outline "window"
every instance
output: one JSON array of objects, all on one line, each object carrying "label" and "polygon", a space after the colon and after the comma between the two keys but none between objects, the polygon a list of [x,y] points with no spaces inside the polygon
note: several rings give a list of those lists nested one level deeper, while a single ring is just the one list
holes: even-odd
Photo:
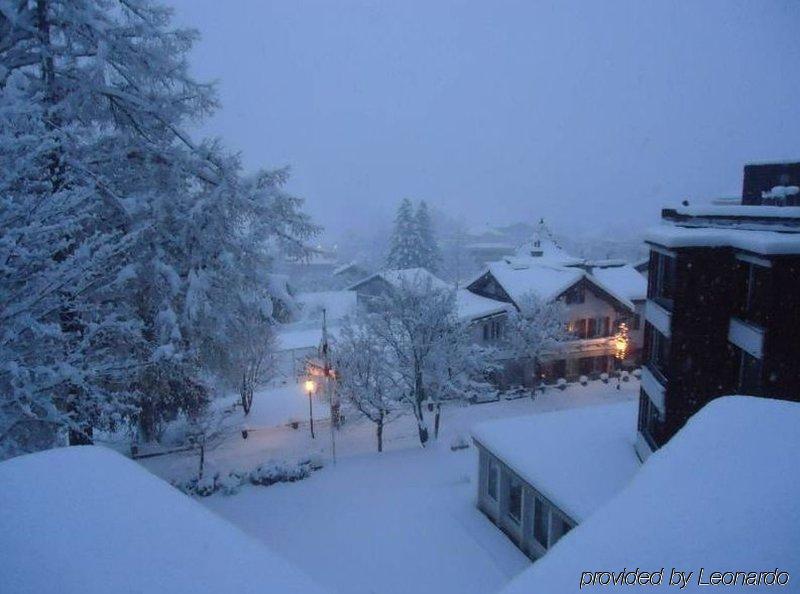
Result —
[{"label": "window", "polygon": [[640,389],[639,413],[638,422],[638,430],[647,440],[653,448],[659,447],[657,441],[660,437],[664,421],[663,416],[656,406],[650,399],[646,392]]},{"label": "window", "polygon": [[640,326],[640,316],[639,314],[635,314],[631,317],[630,324],[630,330],[639,330]]},{"label": "window", "polygon": [[675,276],[676,262],[674,257],[655,251],[651,251],[651,256],[650,273],[649,277],[650,281],[649,293],[651,298],[665,308],[671,311],[673,303],[675,286]]},{"label": "window", "polygon": [[550,546],[552,546],[564,535],[571,529],[570,524],[565,521],[561,516],[555,513],[552,513],[552,526],[550,542]]},{"label": "window", "polygon": [[497,497],[499,470],[497,463],[493,458],[489,458],[488,464],[487,483],[487,493],[490,498],[496,501]]},{"label": "window", "polygon": [[573,320],[568,323],[568,331],[574,338],[585,339],[586,335],[587,320],[583,319],[579,319],[577,320]]},{"label": "window", "polygon": [[534,524],[533,528],[535,540],[543,547],[547,549],[548,543],[549,505],[537,496],[534,499]]},{"label": "window", "polygon": [[665,382],[668,376],[668,371],[671,341],[648,323],[647,327],[648,333],[648,360],[650,368],[658,373],[662,382]]},{"label": "window", "polygon": [[766,322],[767,311],[769,310],[769,268],[754,263],[739,261],[738,277],[741,289],[739,309],[739,316],[745,321],[764,326]]},{"label": "window", "polygon": [[762,364],[761,360],[740,349],[741,353],[739,363],[739,382],[738,391],[743,394],[758,395],[761,393],[761,374]]},{"label": "window", "polygon": [[519,524],[522,516],[522,484],[517,478],[509,477],[509,484],[508,507],[508,515],[515,523]]},{"label": "window", "polygon": [[587,325],[586,338],[593,338],[597,336],[597,321],[594,317],[587,320],[588,324]]}]

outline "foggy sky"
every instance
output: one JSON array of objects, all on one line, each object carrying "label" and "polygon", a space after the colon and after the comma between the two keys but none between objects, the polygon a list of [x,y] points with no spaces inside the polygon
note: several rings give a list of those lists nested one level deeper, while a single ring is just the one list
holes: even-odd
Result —
[{"label": "foggy sky", "polygon": [[347,229],[367,230],[391,216],[401,197],[423,198],[471,225],[547,218],[557,231],[615,229],[625,234],[656,221],[660,207],[686,198],[739,194],[744,161],[800,157],[800,2],[719,0],[579,2],[530,0],[518,2],[360,1],[173,0],[178,25],[196,27],[203,36],[192,56],[193,72],[201,79],[218,79],[222,108],[201,133],[222,136],[229,147],[242,151],[247,169],[291,164],[294,173],[290,189],[306,198],[309,212],[335,234]]}]

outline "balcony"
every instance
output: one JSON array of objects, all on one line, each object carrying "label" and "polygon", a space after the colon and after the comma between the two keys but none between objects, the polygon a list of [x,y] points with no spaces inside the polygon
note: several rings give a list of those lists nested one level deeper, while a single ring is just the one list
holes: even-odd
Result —
[{"label": "balcony", "polygon": [[764,330],[760,327],[743,321],[737,318],[731,318],[729,326],[728,337],[728,341],[757,359],[763,359],[763,354]]},{"label": "balcony", "polygon": [[649,363],[642,368],[641,375],[641,386],[642,388],[659,411],[663,414],[665,411],[666,378],[656,369]]},{"label": "balcony", "polygon": [[645,305],[645,319],[665,337],[671,338],[671,329],[672,313],[651,299],[648,299]]}]

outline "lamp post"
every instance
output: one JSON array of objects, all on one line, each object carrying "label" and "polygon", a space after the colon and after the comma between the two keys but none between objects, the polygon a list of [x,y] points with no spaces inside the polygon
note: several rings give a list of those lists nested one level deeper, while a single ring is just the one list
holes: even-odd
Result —
[{"label": "lamp post", "polygon": [[309,402],[309,408],[310,430],[312,439],[316,438],[315,437],[314,432],[312,395],[314,391],[315,387],[315,381],[308,379],[305,383],[305,387],[308,394]]}]

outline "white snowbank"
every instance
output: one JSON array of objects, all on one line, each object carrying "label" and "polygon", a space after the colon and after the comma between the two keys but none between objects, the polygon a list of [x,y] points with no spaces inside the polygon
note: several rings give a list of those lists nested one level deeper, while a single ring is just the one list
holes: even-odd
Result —
[{"label": "white snowbank", "polygon": [[119,454],[100,447],[85,446],[52,450],[8,460],[0,465],[0,591],[11,593],[97,594],[138,592],[179,594],[262,593],[322,593],[311,580],[243,532]]},{"label": "white snowbank", "polygon": [[574,520],[581,522],[620,491],[640,467],[634,448],[636,429],[637,404],[633,402],[597,406],[483,423],[473,428],[473,435],[476,440],[498,457],[523,479],[538,490]]},{"label": "white snowbank", "polygon": [[[694,572],[686,588],[680,591],[706,591],[698,582],[698,573],[702,567],[706,581],[711,571],[772,571],[776,568],[790,573],[791,581],[779,591],[797,592],[800,581],[800,433],[800,404],[752,397],[724,397],[707,404],[668,444],[649,458],[627,488],[600,510],[561,539],[551,551],[510,584],[503,594],[628,591],[645,591],[648,587],[601,585],[579,587],[583,571],[658,570],[665,567],[663,580],[668,583],[671,569]],[[748,587],[740,588],[724,587],[723,591],[742,590],[750,592],[774,591],[776,587]]]}]

